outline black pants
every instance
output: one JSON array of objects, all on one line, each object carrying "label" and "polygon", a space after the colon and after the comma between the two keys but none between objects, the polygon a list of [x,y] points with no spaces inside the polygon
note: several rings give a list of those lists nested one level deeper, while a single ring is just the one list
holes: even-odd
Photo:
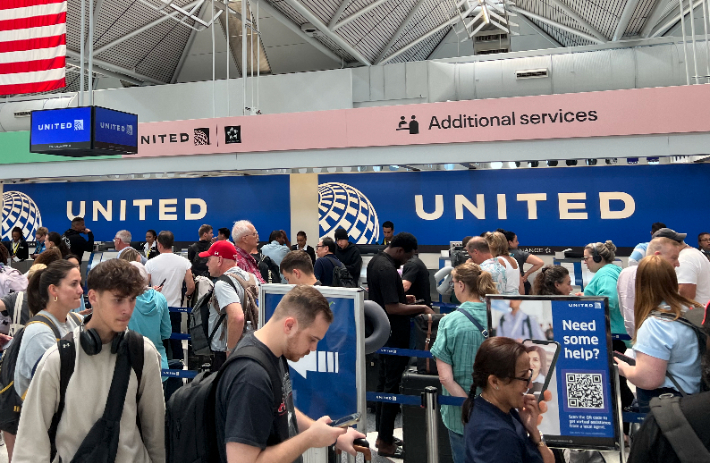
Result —
[{"label": "black pants", "polygon": [[[620,375],[619,377],[620,383],[620,389],[621,403],[622,409],[629,407],[632,403],[634,399],[633,393],[628,386],[626,378]],[[624,342],[615,338],[613,341],[613,347],[614,351],[617,351],[622,353],[626,351],[627,348]],[[629,429],[629,423],[623,423],[624,433],[628,435]]]},{"label": "black pants", "polygon": [[211,363],[210,372],[217,372],[226,361],[227,357],[226,352],[214,352],[211,359]]},{"label": "black pants", "polygon": [[[408,364],[409,358],[405,357],[389,355],[380,355],[380,365],[377,391],[386,393],[399,394],[401,378]],[[376,411],[376,419],[378,435],[377,439],[386,444],[393,444],[393,439],[394,423],[400,408],[399,404],[377,402]]]},{"label": "black pants", "polygon": [[[182,341],[177,339],[170,339],[169,343],[171,351],[171,356],[169,356],[169,359],[176,359],[183,360],[183,352]],[[182,313],[176,313],[170,312],[170,319],[173,333],[181,333],[181,327]]]}]

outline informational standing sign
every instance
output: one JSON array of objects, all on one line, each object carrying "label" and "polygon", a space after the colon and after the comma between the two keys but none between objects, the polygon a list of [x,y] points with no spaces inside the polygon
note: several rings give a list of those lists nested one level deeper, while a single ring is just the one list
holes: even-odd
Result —
[{"label": "informational standing sign", "polygon": [[[329,301],[334,318],[325,336],[318,344],[317,349],[297,362],[289,362],[295,406],[304,413],[315,420],[326,414],[334,419],[358,412],[365,414],[365,366],[364,343],[364,292],[360,289],[335,288],[315,286]],[[269,284],[261,286],[260,297],[260,326],[271,318],[275,309],[286,293],[292,289],[292,285]],[[363,432],[366,420],[362,419],[356,428]]]},{"label": "informational standing sign", "polygon": [[[554,369],[547,389],[553,394],[539,429],[550,447],[603,450],[620,450],[620,402],[614,368],[608,302],[607,298],[590,297],[540,296],[488,296],[487,300],[492,329],[497,327],[497,334],[503,333],[520,341],[531,338],[535,339],[555,341],[561,345],[556,364],[552,365],[550,356],[536,355],[537,364],[530,364],[533,371],[533,384],[541,382],[550,369]],[[501,318],[506,316],[506,324],[517,326],[500,331]],[[544,338],[540,339],[540,333],[544,333]]]}]

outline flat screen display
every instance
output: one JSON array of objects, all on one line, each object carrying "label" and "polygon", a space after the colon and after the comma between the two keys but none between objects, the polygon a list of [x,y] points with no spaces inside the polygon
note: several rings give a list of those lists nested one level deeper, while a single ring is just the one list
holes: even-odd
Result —
[{"label": "flat screen display", "polygon": [[81,107],[79,108],[71,108],[37,111],[32,111],[31,118],[30,152],[46,152],[66,150],[85,150],[91,148],[92,133],[91,120],[91,107]]},{"label": "flat screen display", "polygon": [[559,342],[559,353],[556,363],[552,365],[552,356],[533,347],[528,349],[533,373],[533,387],[550,373],[550,368],[554,368],[547,388],[552,394],[552,400],[548,404],[548,412],[544,414],[539,429],[549,447],[580,449],[615,450],[619,448],[620,424],[620,411],[613,365],[613,354],[607,298],[593,297],[551,296],[491,296],[486,297],[489,314],[489,330],[497,336],[506,336],[522,342],[527,339]]},{"label": "flat screen display", "polygon": [[94,148],[104,150],[118,151],[122,153],[137,153],[138,130],[138,118],[136,114],[132,114],[109,109],[101,107],[94,107]]}]

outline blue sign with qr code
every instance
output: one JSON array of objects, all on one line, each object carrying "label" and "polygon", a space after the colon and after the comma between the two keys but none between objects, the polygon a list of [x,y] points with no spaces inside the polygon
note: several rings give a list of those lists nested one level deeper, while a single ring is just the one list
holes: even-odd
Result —
[{"label": "blue sign with qr code", "polygon": [[[576,441],[582,447],[613,447],[617,434],[616,397],[612,386],[611,359],[611,343],[609,334],[608,308],[606,302],[587,298],[565,298],[565,300],[551,300],[554,340],[560,343],[560,351],[556,366],[555,376],[557,389],[556,397],[559,417],[559,441]],[[545,436],[548,441],[554,442],[557,436]]]},{"label": "blue sign with qr code", "polygon": [[[351,297],[327,297],[334,319],[324,337],[318,342],[316,350],[296,362],[289,361],[291,382],[293,389],[294,404],[299,410],[314,419],[327,415],[334,419],[358,412],[358,399],[356,380],[357,358],[357,340],[355,316],[355,300]],[[266,290],[264,296],[264,322],[269,319],[284,295],[270,292]]]}]

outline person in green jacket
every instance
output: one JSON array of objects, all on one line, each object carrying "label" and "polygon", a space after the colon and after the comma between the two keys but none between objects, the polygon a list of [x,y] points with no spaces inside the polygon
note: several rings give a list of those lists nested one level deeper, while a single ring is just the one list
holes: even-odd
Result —
[{"label": "person in green jacket", "polygon": [[[590,296],[607,297],[609,306],[611,333],[627,335],[623,317],[620,309],[617,288],[618,277],[622,269],[613,263],[615,257],[616,247],[610,239],[604,243],[598,242],[589,244],[585,247],[583,260],[594,276],[584,290],[584,296]],[[622,404],[623,408],[630,405],[633,400],[633,394],[626,383],[625,378],[620,378]],[[630,346],[630,342],[613,339],[613,349],[623,353]]]}]

